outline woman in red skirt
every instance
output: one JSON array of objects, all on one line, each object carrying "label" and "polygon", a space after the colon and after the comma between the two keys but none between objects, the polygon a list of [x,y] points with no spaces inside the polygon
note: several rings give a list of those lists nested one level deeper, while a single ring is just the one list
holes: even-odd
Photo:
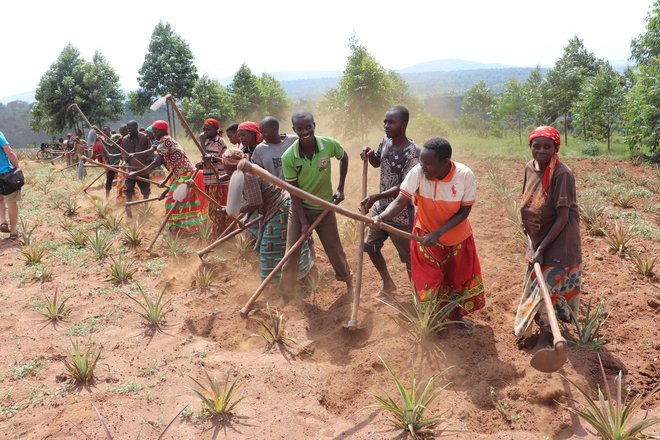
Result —
[{"label": "woman in red skirt", "polygon": [[441,138],[432,138],[425,143],[419,158],[420,163],[410,170],[400,187],[399,195],[382,214],[374,217],[376,224],[394,217],[407,206],[410,200],[414,202],[416,209],[413,233],[423,237],[421,242],[411,241],[411,261],[412,279],[419,301],[457,302],[457,306],[448,317],[452,320],[460,320],[468,326],[472,325],[463,317],[485,306],[484,286],[478,257],[468,216],[475,201],[476,191],[476,179],[472,171],[465,165],[451,160],[452,149],[448,141]]}]

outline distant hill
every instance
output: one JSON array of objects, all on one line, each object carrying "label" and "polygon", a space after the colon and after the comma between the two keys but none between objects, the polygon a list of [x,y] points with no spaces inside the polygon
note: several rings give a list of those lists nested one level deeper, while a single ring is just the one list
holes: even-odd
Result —
[{"label": "distant hill", "polygon": [[[483,79],[495,94],[502,94],[506,81],[513,76],[523,82],[534,68],[530,67],[511,67],[509,68],[490,68],[471,70],[401,73],[402,77],[406,80],[412,92],[418,95],[423,99],[436,95],[461,95],[468,89]],[[320,100],[327,91],[337,86],[340,78],[325,78],[288,81],[281,81],[283,87],[288,96],[295,101],[303,100],[308,101]],[[541,70],[544,75],[547,71],[545,68]]]},{"label": "distant hill", "polygon": [[6,104],[10,102],[17,101],[21,101],[29,103],[35,102],[35,90],[27,92],[24,92],[20,94],[8,96],[0,98],[0,104]]},{"label": "distant hill", "polygon": [[398,72],[402,74],[409,73],[434,72],[456,71],[467,70],[490,69],[499,69],[513,67],[501,64],[487,64],[457,59],[443,59],[420,63],[415,65],[398,70]]}]

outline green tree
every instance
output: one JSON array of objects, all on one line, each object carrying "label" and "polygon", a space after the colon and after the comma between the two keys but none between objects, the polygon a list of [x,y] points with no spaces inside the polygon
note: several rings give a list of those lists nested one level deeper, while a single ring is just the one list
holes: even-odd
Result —
[{"label": "green tree", "polygon": [[593,54],[586,49],[582,40],[577,35],[570,39],[564,49],[564,53],[556,62],[554,68],[547,73],[543,100],[547,107],[549,119],[553,121],[561,116],[564,127],[564,142],[568,146],[568,126],[570,122],[570,111],[577,99],[585,79],[594,76],[598,70],[599,63]]},{"label": "green tree", "polygon": [[41,79],[35,93],[36,104],[32,108],[30,126],[35,131],[43,131],[50,134],[57,134],[65,128],[74,126],[75,122],[74,115],[66,111],[69,105],[81,100],[83,79],[84,72],[82,67],[84,63],[77,48],[69,43],[59,55],[57,59],[44,74]]},{"label": "green tree", "polygon": [[152,101],[168,93],[172,94],[176,99],[182,99],[191,96],[193,88],[198,77],[196,68],[193,63],[194,57],[187,42],[174,31],[169,23],[160,21],[156,26],[152,34],[150,44],[138,77],[139,90],[129,93],[129,107],[136,114],[140,115],[145,113]]},{"label": "green tree", "polygon": [[119,77],[100,52],[96,51],[93,57],[92,63],[85,63],[83,66],[83,97],[84,103],[80,106],[90,121],[98,126],[102,125],[108,121],[115,120],[120,117],[124,110],[124,95],[121,89]]},{"label": "green tree", "polygon": [[626,106],[624,122],[624,133],[632,155],[642,151],[645,147],[649,148],[653,161],[660,162],[660,0],[656,0],[646,17],[646,31],[631,42],[631,60],[638,63],[638,72],[633,74],[632,85],[629,89],[626,99]]},{"label": "green tree", "polygon": [[35,131],[42,131],[52,134],[59,134],[64,128],[77,126],[78,113],[66,111],[70,104],[77,104],[93,124],[100,125],[109,120],[116,119],[123,111],[123,95],[120,88],[118,76],[102,55],[97,50],[91,63],[81,58],[78,50],[69,43],[64,49],[46,73],[42,77],[35,93],[36,104],[32,107],[30,126]]},{"label": "green tree", "polygon": [[626,96],[626,101],[624,117],[624,132],[631,154],[639,154],[644,148],[648,148],[651,154],[651,159],[655,162],[660,162],[660,57],[654,57],[639,66],[639,72],[635,75],[636,81]]},{"label": "green tree", "polygon": [[202,128],[204,119],[211,117],[221,121],[228,121],[234,119],[234,114],[233,109],[229,95],[224,87],[214,80],[210,79],[207,75],[202,75],[196,82],[191,97],[184,98],[181,103],[181,112],[194,132],[199,132]]},{"label": "green tree", "polygon": [[623,76],[614,71],[609,63],[604,63],[593,78],[588,78],[579,94],[578,99],[573,109],[577,122],[585,127],[585,138],[588,132],[594,139],[607,139],[608,153],[610,150],[612,127],[619,122],[623,109]]},{"label": "green tree", "polygon": [[369,125],[381,120],[385,110],[393,103],[388,100],[393,98],[395,86],[400,83],[392,81],[393,77],[384,69],[358,40],[354,35],[349,40],[350,53],[348,57],[343,75],[337,88],[333,89],[326,93],[325,98],[326,105],[331,113],[333,122],[337,125],[343,127],[345,136],[352,138],[358,137],[362,142],[367,143]]},{"label": "green tree", "polygon": [[232,104],[237,118],[242,121],[259,119],[261,104],[261,97],[259,88],[257,78],[252,72],[250,68],[244,63],[235,74],[228,89]]},{"label": "green tree", "polygon": [[287,118],[291,104],[280,82],[272,75],[265,73],[257,78],[257,87],[259,92],[260,98],[261,115],[270,115],[275,117],[281,121]]},{"label": "green tree", "polygon": [[543,93],[545,85],[545,80],[542,74],[539,66],[531,71],[524,84],[525,99],[527,100],[529,108],[529,115],[531,122],[534,126],[546,125],[553,121],[548,121],[546,106],[544,104],[544,98]]},{"label": "green tree", "polygon": [[645,19],[646,23],[646,31],[631,41],[631,60],[635,61],[639,64],[644,64],[660,56],[660,0],[656,0],[650,10]]},{"label": "green tree", "polygon": [[524,84],[519,83],[515,77],[511,77],[507,82],[502,96],[497,101],[494,109],[494,113],[497,120],[508,128],[513,128],[517,129],[519,136],[519,142],[522,146],[522,135],[523,127],[526,125],[529,118],[531,109],[525,89]]},{"label": "green tree", "polygon": [[476,84],[467,90],[464,97],[462,107],[462,125],[469,129],[476,130],[481,133],[485,133],[488,129],[488,125],[491,118],[493,107],[495,103],[495,98],[483,79]]}]

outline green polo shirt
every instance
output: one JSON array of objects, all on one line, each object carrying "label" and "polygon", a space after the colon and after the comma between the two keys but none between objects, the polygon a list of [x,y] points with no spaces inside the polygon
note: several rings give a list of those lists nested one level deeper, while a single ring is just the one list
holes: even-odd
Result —
[{"label": "green polo shirt", "polygon": [[[316,146],[313,156],[309,160],[300,150],[299,141],[295,141],[282,155],[282,167],[284,179],[288,181],[296,181],[301,189],[327,201],[331,203],[334,193],[331,178],[331,157],[341,160],[345,154],[344,150],[337,140],[328,137],[316,136]],[[324,208],[304,200],[302,205],[310,209],[321,210]]]}]

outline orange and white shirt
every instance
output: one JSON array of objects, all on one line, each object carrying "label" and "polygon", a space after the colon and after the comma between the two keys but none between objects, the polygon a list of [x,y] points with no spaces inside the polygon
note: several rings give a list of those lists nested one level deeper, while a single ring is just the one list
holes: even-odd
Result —
[{"label": "orange and white shirt", "polygon": [[[451,161],[451,171],[442,179],[434,179],[430,180],[426,178],[419,164],[410,170],[400,187],[400,193],[413,201],[416,206],[415,226],[428,233],[437,230],[459,211],[461,206],[470,206],[474,204],[476,196],[476,177],[470,168],[462,163]],[[466,239],[473,233],[468,219],[467,218],[441,236],[438,241],[445,246],[452,246],[460,243]]]}]

